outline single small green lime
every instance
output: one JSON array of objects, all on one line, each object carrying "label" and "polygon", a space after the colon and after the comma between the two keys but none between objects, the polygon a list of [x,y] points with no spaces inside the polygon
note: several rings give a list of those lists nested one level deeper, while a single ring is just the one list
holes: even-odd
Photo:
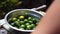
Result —
[{"label": "single small green lime", "polygon": [[32,26],[34,29],[35,25],[36,24],[31,24],[31,28]]},{"label": "single small green lime", "polygon": [[18,21],[15,21],[15,23],[17,26],[21,26],[20,25]]},{"label": "single small green lime", "polygon": [[27,22],[29,20],[25,19],[24,18],[24,22]]},{"label": "single small green lime", "polygon": [[31,25],[28,23],[26,23],[26,26]]},{"label": "single small green lime", "polygon": [[20,21],[20,24],[24,24],[25,22],[24,21]]},{"label": "single small green lime", "polygon": [[20,28],[25,28],[25,25],[21,25]]},{"label": "single small green lime", "polygon": [[28,17],[29,20],[33,19],[31,18],[33,17]]},{"label": "single small green lime", "polygon": [[28,21],[29,23],[33,23],[33,21]]},{"label": "single small green lime", "polygon": [[35,18],[31,19],[34,21],[37,19]]},{"label": "single small green lime", "polygon": [[18,19],[16,18],[12,18],[12,21],[16,21]]},{"label": "single small green lime", "polygon": [[30,30],[31,29],[31,25],[28,25],[27,28],[28,29]]}]

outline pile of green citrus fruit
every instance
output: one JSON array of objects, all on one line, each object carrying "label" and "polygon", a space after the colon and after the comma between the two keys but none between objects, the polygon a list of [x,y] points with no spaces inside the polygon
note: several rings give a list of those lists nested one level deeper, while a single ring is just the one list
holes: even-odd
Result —
[{"label": "pile of green citrus fruit", "polygon": [[33,30],[37,25],[39,20],[36,18],[32,17],[28,15],[19,15],[18,17],[14,17],[10,19],[9,23],[13,26],[19,29],[26,30]]}]

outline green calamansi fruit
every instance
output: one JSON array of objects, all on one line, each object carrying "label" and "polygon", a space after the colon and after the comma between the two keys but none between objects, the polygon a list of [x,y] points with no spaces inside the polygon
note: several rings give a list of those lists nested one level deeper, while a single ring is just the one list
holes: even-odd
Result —
[{"label": "green calamansi fruit", "polygon": [[18,21],[15,21],[15,23],[17,26],[21,26],[20,25]]},{"label": "green calamansi fruit", "polygon": [[[39,21],[35,18],[26,15],[22,15],[22,16],[21,15],[17,17],[15,17],[9,20],[10,23],[12,23],[11,25],[16,26],[16,28],[22,29],[22,30],[33,30],[37,26],[37,21]],[[12,22],[10,22],[11,20]],[[14,22],[14,24],[12,22]]]},{"label": "green calamansi fruit", "polygon": [[33,18],[32,21],[34,21],[38,22],[39,20],[40,19]]},{"label": "green calamansi fruit", "polygon": [[14,4],[18,2],[20,0],[9,0],[10,2]]},{"label": "green calamansi fruit", "polygon": [[37,19],[33,18],[32,20],[35,25],[37,23]]},{"label": "green calamansi fruit", "polygon": [[25,28],[25,25],[21,25],[20,28]]},{"label": "green calamansi fruit", "polygon": [[31,20],[36,21],[36,19],[34,18]]},{"label": "green calamansi fruit", "polygon": [[24,24],[25,22],[24,21],[20,21],[20,24]]},{"label": "green calamansi fruit", "polygon": [[33,30],[35,28],[35,24],[31,24],[31,29]]},{"label": "green calamansi fruit", "polygon": [[28,20],[31,20],[32,18],[33,17],[28,17]]},{"label": "green calamansi fruit", "polygon": [[32,21],[27,21],[31,24],[34,22]]},{"label": "green calamansi fruit", "polygon": [[35,24],[31,24],[31,27],[34,28],[35,26]]},{"label": "green calamansi fruit", "polygon": [[28,19],[24,19],[24,22],[28,22]]},{"label": "green calamansi fruit", "polygon": [[39,21],[39,19],[33,18],[32,20],[35,25],[37,25]]},{"label": "green calamansi fruit", "polygon": [[28,23],[26,23],[26,26],[31,25]]},{"label": "green calamansi fruit", "polygon": [[14,17],[13,19],[12,17],[12,21],[16,21],[18,19]]},{"label": "green calamansi fruit", "polygon": [[31,30],[31,25],[28,25],[27,28],[29,30]]}]

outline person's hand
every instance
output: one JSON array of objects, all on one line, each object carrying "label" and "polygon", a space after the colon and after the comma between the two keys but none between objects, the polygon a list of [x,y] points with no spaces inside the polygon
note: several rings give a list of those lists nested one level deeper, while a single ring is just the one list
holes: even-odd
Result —
[{"label": "person's hand", "polygon": [[[35,31],[31,33],[34,34],[56,34],[56,32],[59,32],[60,32],[60,31],[57,30],[60,30],[60,29],[57,28],[60,28],[60,3],[59,5],[60,1],[60,0],[55,0],[51,5],[49,9],[47,10],[46,14],[42,19],[38,25]],[[58,33],[58,34],[59,34],[60,33]]]}]

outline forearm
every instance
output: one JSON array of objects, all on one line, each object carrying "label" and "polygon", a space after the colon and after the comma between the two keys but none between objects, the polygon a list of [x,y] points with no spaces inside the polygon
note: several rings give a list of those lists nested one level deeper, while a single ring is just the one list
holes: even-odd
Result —
[{"label": "forearm", "polygon": [[51,34],[59,27],[60,21],[60,3],[59,5],[60,1],[60,0],[56,1],[58,0],[54,1],[50,8],[48,9],[46,14],[42,19],[40,23],[38,25],[36,29],[32,34]]}]

